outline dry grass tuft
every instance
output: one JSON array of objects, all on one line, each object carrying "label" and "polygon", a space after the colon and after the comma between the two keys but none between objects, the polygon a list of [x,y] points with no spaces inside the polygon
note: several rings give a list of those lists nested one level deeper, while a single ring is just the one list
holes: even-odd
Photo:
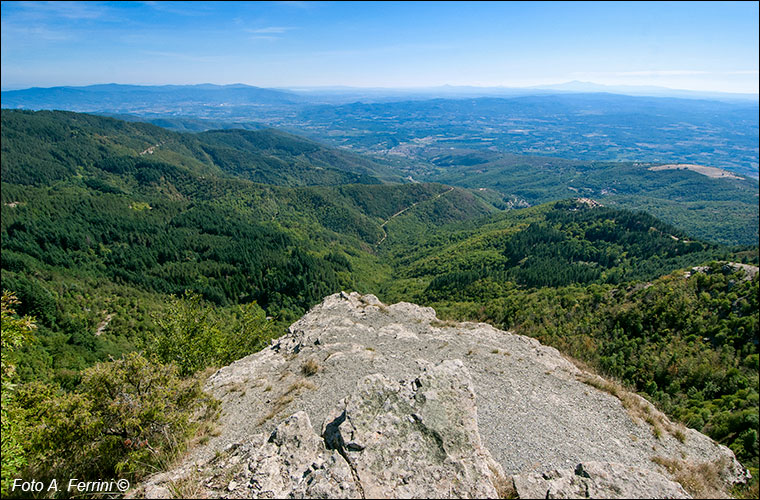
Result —
[{"label": "dry grass tuft", "polygon": [[262,424],[273,418],[286,408],[288,404],[292,402],[294,398],[292,395],[282,395],[276,400],[268,412],[258,421],[258,425]]},{"label": "dry grass tuft", "polygon": [[661,417],[657,418],[651,414],[651,409],[647,403],[635,395],[627,391],[619,382],[608,380],[598,376],[591,375],[584,373],[578,378],[584,383],[602,391],[606,392],[619,399],[632,418],[645,421],[652,427],[653,435],[658,439],[662,436],[663,430],[660,424]]},{"label": "dry grass tuft", "polygon": [[440,328],[448,327],[452,328],[457,326],[459,324],[455,321],[451,320],[442,320],[435,318],[437,319],[434,319],[430,322],[430,326]]},{"label": "dry grass tuft", "polygon": [[174,498],[204,498],[202,482],[198,473],[195,470],[193,473],[171,481],[168,486],[173,499]]},{"label": "dry grass tuft", "polygon": [[652,404],[642,397],[635,394],[622,386],[619,382],[608,380],[596,375],[592,375],[588,373],[583,373],[577,377],[582,382],[612,395],[619,399],[630,415],[635,420],[642,420],[652,427],[652,432],[655,438],[661,439],[665,430],[683,444],[686,440],[686,434],[684,428],[679,424],[673,424],[666,419],[663,414],[657,411]]},{"label": "dry grass tuft", "polygon": [[634,390],[625,388],[620,382],[609,380],[595,374],[595,370],[587,363],[562,353],[563,357],[579,369],[582,373],[576,376],[578,380],[589,385],[606,392],[618,398],[629,413],[632,418],[644,420],[652,426],[653,435],[658,439],[662,437],[665,430],[683,444],[686,440],[686,433],[683,425],[669,422],[662,413],[657,411],[652,403],[634,393]]},{"label": "dry grass tuft", "polygon": [[198,427],[192,438],[188,441],[187,445],[188,449],[192,449],[197,446],[207,443],[211,437],[216,437],[221,434],[221,432],[215,422],[211,421],[201,421]]},{"label": "dry grass tuft", "polygon": [[585,373],[579,376],[580,381],[595,388],[608,393],[622,400],[621,398],[624,391],[621,385],[615,382],[604,379],[600,377],[587,374]]},{"label": "dry grass tuft", "polygon": [[307,359],[301,366],[301,371],[303,375],[308,376],[312,376],[316,374],[321,368],[318,362],[313,359]]},{"label": "dry grass tuft", "polygon": [[726,489],[726,483],[721,476],[726,467],[726,459],[722,458],[713,462],[704,462],[696,464],[682,460],[672,459],[655,455],[651,461],[665,468],[677,482],[681,484],[686,491],[695,498],[731,498]]},{"label": "dry grass tuft", "polygon": [[685,443],[686,439],[686,435],[684,431],[680,428],[676,428],[674,432],[673,433],[674,437],[681,443]]},{"label": "dry grass tuft", "polygon": [[241,381],[230,384],[227,389],[228,393],[239,392],[241,396],[245,395],[247,390],[247,384]]},{"label": "dry grass tuft", "polygon": [[518,498],[516,489],[511,477],[505,477],[503,473],[489,464],[488,466],[493,476],[492,483],[500,499],[514,499]]},{"label": "dry grass tuft", "polygon": [[285,409],[294,399],[302,389],[307,389],[312,390],[316,388],[314,384],[304,379],[300,379],[289,386],[274,402],[269,411],[259,420],[258,424],[260,425],[273,418]]},{"label": "dry grass tuft", "polygon": [[304,379],[300,379],[289,386],[283,395],[286,396],[295,393],[297,394],[302,389],[308,389],[312,390],[316,388],[314,384]]}]

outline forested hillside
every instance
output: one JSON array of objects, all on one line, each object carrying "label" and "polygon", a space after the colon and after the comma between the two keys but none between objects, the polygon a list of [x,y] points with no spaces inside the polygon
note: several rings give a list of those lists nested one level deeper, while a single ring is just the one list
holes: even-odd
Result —
[{"label": "forested hillside", "polygon": [[[2,256],[2,289],[17,296],[3,301],[3,384],[13,381],[14,409],[3,424],[31,462],[49,464],[26,474],[110,474],[118,467],[138,477],[146,472],[145,449],[130,444],[156,439],[165,454],[179,453],[183,447],[144,433],[155,424],[135,424],[135,417],[102,408],[130,408],[127,400],[109,403],[96,387],[109,382],[133,394],[131,374],[172,386],[172,398],[187,398],[185,408],[167,407],[163,423],[185,437],[204,427],[188,411],[213,410],[213,403],[203,400],[196,381],[205,368],[227,363],[260,348],[325,296],[345,289],[377,294],[384,302],[411,301],[433,306],[449,318],[484,320],[537,338],[630,385],[676,418],[730,446],[745,463],[757,468],[758,304],[757,247],[728,247],[701,239],[650,214],[618,209],[588,198],[575,198],[518,209],[514,199],[492,190],[469,189],[434,183],[392,183],[402,176],[387,165],[276,131],[223,130],[192,134],[170,132],[151,125],[65,112],[2,111]],[[118,439],[106,434],[122,418],[129,423]],[[110,457],[96,468],[89,460],[92,453]],[[152,395],[150,405],[165,405],[163,393]],[[60,440],[68,432],[80,432],[81,441]],[[20,333],[6,350],[6,330]],[[684,191],[697,186],[684,176]]]},{"label": "forested hillside", "polygon": [[562,286],[574,283],[616,283],[650,279],[697,262],[728,256],[727,250],[717,245],[693,240],[677,229],[645,213],[637,213],[605,207],[589,199],[576,199],[515,211],[507,211],[490,218],[452,225],[429,239],[418,241],[413,249],[399,249],[397,257],[402,264],[396,282],[400,284],[405,279],[433,279],[428,286],[430,293],[438,287],[447,288],[447,282],[457,283],[453,289],[460,289],[464,282],[487,278],[497,281],[511,281],[527,287]]},{"label": "forested hillside", "polygon": [[[288,188],[297,169],[306,176],[330,170],[328,163],[346,169],[372,162],[278,132],[212,132],[194,136],[167,132],[157,127],[69,113],[3,111],[2,257],[2,289],[15,291],[21,302],[18,313],[36,316],[42,340],[18,372],[28,378],[64,378],[90,363],[134,348],[153,324],[149,314],[168,296],[189,290],[222,307],[254,301],[283,323],[293,320],[326,295],[342,289],[371,289],[388,275],[388,267],[375,254],[375,245],[387,235],[382,224],[392,215],[412,205],[448,192],[448,197],[461,200],[454,212],[443,206],[440,217],[419,222],[411,230],[487,213],[496,209],[468,193],[433,184],[352,185]],[[206,161],[206,150],[216,154],[224,150],[249,169],[237,178],[227,163]],[[250,182],[248,172],[268,170],[272,186]],[[152,155],[142,154],[146,145],[161,144]],[[96,332],[103,321],[107,324],[102,335]]]},{"label": "forested hillside", "polygon": [[584,162],[559,158],[508,155],[470,149],[454,150],[439,148],[427,152],[434,167],[418,177],[425,180],[472,188],[489,188],[505,196],[533,204],[538,204],[574,196],[590,197],[604,204],[634,210],[644,210],[686,231],[693,236],[726,244],[742,244],[755,245],[758,241],[758,184],[757,179],[728,175],[722,178],[713,178],[686,169],[652,170],[649,163],[619,162]]},{"label": "forested hillside", "polygon": [[178,167],[199,175],[237,175],[257,182],[282,185],[333,185],[351,183],[381,183],[380,179],[397,181],[401,179],[390,168],[360,156],[320,145],[312,141],[274,130],[249,131],[240,129],[192,134],[177,133],[152,125],[84,114],[56,111],[35,112],[3,110],[2,115],[2,172],[3,181],[28,185],[45,185],[53,181],[79,176],[83,177],[140,173],[139,182],[150,183],[165,173],[172,174]]}]

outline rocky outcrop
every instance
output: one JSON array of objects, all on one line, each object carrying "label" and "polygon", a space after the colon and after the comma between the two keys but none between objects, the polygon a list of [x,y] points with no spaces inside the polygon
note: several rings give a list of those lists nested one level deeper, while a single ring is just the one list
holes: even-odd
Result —
[{"label": "rocky outcrop", "polygon": [[640,499],[677,498],[692,498],[680,484],[655,471],[613,463],[588,462],[579,464],[573,469],[556,470],[514,475],[513,482],[518,498],[544,498],[561,499],[584,498],[636,498]]},{"label": "rocky outcrop", "polygon": [[413,380],[396,382],[381,374],[370,375],[359,381],[356,393],[342,401],[325,421],[319,434],[315,431],[306,412],[300,411],[283,420],[263,443],[261,436],[242,446],[235,446],[203,467],[201,477],[207,477],[207,494],[238,498],[283,498],[287,497],[328,498],[444,497],[473,498],[495,498],[506,481],[500,466],[482,445],[478,430],[474,394],[468,372],[460,361],[447,361],[433,366],[421,360],[421,373]]},{"label": "rocky outcrop", "polygon": [[248,497],[444,497],[481,498],[514,495],[545,498],[596,497],[689,497],[666,464],[713,465],[725,486],[745,479],[746,473],[729,450],[696,431],[676,426],[641,397],[622,392],[602,379],[578,369],[555,350],[529,338],[501,331],[485,324],[441,322],[432,309],[404,303],[385,306],[373,296],[341,293],[326,298],[266,349],[223,368],[207,380],[207,389],[223,402],[218,435],[193,451],[178,469],[154,476],[133,494],[159,497],[193,484],[192,496],[243,498]]}]

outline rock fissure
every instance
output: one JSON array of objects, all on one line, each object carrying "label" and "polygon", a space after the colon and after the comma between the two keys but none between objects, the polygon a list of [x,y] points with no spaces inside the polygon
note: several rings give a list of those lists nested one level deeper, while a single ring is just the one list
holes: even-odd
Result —
[{"label": "rock fissure", "polygon": [[341,446],[336,450],[346,463],[350,470],[354,483],[360,494],[360,498],[365,499],[367,498],[360,478],[355,466],[354,465],[348,455],[345,447]]},{"label": "rock fissure", "polygon": [[336,419],[325,425],[325,429],[323,433],[323,437],[327,449],[330,450],[334,449],[336,450],[343,447],[342,437],[339,431],[339,427],[346,419],[345,409]]},{"label": "rock fissure", "polygon": [[[348,420],[345,408],[338,417],[325,425],[322,435],[326,449],[337,451],[350,469],[353,480],[362,498],[366,498],[360,477],[347,452],[352,450],[345,443],[345,441],[340,431],[340,426]],[[355,450],[360,452],[362,448]]]}]

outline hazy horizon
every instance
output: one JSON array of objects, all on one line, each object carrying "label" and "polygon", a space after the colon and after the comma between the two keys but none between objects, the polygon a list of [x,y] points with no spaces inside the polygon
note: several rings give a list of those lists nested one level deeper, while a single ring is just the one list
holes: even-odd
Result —
[{"label": "hazy horizon", "polygon": [[758,4],[754,2],[192,2],[2,2],[2,90],[113,83],[141,85],[244,84],[267,88],[337,87],[406,89],[454,86],[525,88],[581,81],[610,86],[653,86],[686,91],[758,94]]},{"label": "hazy horizon", "polygon": [[[249,83],[237,82],[220,84],[211,82],[204,82],[181,84],[172,83],[166,84],[141,84],[109,82],[80,85],[60,85],[11,88],[1,88],[2,92],[58,88],[83,88],[107,85],[146,87],[216,86],[223,87],[244,85],[245,86],[298,94],[351,95],[361,96],[366,94],[367,97],[374,95],[390,97],[395,95],[412,98],[416,96],[461,98],[478,97],[497,97],[510,98],[533,95],[600,93],[627,95],[635,97],[665,97],[687,99],[713,99],[741,102],[739,101],[757,102],[760,98],[760,93],[726,92],[705,90],[677,89],[667,87],[647,86],[606,85],[593,82],[570,81],[541,85],[518,87],[495,86],[485,87],[466,85],[453,85],[447,84],[413,87],[386,87],[334,85],[311,86],[307,85],[272,87],[263,87]],[[585,89],[574,86],[589,86]]]}]

